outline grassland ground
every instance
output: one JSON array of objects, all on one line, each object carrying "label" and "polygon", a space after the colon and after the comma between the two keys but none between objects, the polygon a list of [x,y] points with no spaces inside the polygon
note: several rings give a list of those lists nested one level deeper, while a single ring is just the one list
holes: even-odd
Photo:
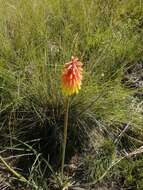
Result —
[{"label": "grassland ground", "polygon": [[[143,1],[139,0],[71,0],[13,0],[0,0],[0,190],[32,190],[36,189],[40,190],[63,189],[68,186],[72,189],[80,188],[87,189],[96,189],[119,190],[123,189],[138,190],[143,190],[143,72]],[[64,113],[64,98],[61,91],[61,83],[60,78],[64,63],[68,62],[72,55],[77,56],[83,64],[83,81],[80,93],[70,98],[68,129],[68,134],[65,165],[64,172],[64,181],[61,181],[60,171],[63,133]],[[15,170],[20,176],[14,174]]]}]

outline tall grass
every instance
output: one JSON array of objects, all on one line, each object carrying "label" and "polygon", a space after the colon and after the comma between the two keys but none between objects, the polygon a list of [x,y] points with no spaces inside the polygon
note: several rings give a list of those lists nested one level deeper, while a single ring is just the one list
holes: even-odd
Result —
[{"label": "tall grass", "polygon": [[[114,143],[123,130],[126,125],[130,124],[126,132],[120,140],[118,145],[114,144],[116,150],[119,154],[124,150],[129,151],[142,145],[143,132],[142,127],[143,121],[142,110],[135,109],[139,103],[134,94],[142,91],[142,87],[131,88],[124,83],[124,78],[131,66],[135,67],[138,63],[142,64],[143,56],[142,57],[143,29],[142,25],[143,13],[143,5],[142,1],[136,0],[129,0],[125,1],[111,0],[104,1],[98,0],[64,0],[27,0],[0,0],[0,107],[0,119],[1,141],[0,148],[2,151],[4,146],[9,146],[13,154],[19,154],[12,151],[16,144],[15,138],[24,142],[30,141],[36,139],[40,139],[40,142],[32,145],[38,151],[48,160],[55,170],[58,170],[61,159],[61,147],[64,113],[64,104],[60,88],[60,75],[63,64],[69,60],[72,55],[77,55],[84,64],[84,77],[82,90],[76,97],[72,97],[69,116],[69,135],[68,142],[67,164],[70,159],[77,151],[83,153],[85,149],[92,149],[96,151],[105,140],[109,139]],[[26,175],[28,178],[28,171]]]}]

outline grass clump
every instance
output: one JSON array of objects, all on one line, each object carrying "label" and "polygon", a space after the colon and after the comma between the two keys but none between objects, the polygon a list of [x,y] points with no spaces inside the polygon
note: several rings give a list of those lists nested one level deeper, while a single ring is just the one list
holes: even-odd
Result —
[{"label": "grass clump", "polygon": [[118,184],[122,184],[122,188],[138,189],[142,189],[143,187],[142,173],[142,169],[141,169],[143,166],[142,161],[142,157],[139,157],[131,159],[126,159],[120,162],[118,166],[113,169],[111,176],[113,180],[113,177],[116,182]]}]

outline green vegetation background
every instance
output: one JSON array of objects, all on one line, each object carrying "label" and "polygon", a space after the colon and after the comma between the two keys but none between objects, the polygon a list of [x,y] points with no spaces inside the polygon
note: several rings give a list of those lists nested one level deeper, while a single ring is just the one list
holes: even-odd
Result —
[{"label": "green vegetation background", "polygon": [[[59,166],[62,134],[63,128],[64,100],[61,93],[60,84],[60,75],[64,63],[69,61],[72,55],[77,56],[84,64],[84,77],[82,89],[78,95],[71,98],[70,107],[69,130],[69,135],[67,151],[67,164],[75,153],[79,152],[81,161],[83,165],[84,182],[91,182],[99,179],[112,163],[118,158],[137,149],[143,145],[143,108],[142,97],[136,96],[136,94],[141,94],[143,89],[142,71],[143,59],[143,0],[32,0],[0,0],[0,137],[0,151],[8,155],[17,155],[25,153],[26,150],[16,150],[17,145],[21,147],[19,140],[35,148],[58,172]],[[107,187],[109,182],[113,184],[107,188],[114,189],[114,184],[116,184],[122,188],[138,189],[139,190],[143,189],[143,159],[141,154],[125,159],[124,159],[111,169],[101,182]],[[33,158],[26,157],[28,167],[18,166],[26,172],[24,174],[44,189],[48,189],[48,182],[41,179],[50,177],[50,172],[44,173],[43,165],[39,170],[38,162],[35,163]],[[15,156],[16,158],[15,164],[19,163],[20,158]],[[40,139],[40,144],[38,140],[31,143],[35,139]],[[122,131],[128,126],[126,132]],[[141,69],[136,68],[139,64]]]}]

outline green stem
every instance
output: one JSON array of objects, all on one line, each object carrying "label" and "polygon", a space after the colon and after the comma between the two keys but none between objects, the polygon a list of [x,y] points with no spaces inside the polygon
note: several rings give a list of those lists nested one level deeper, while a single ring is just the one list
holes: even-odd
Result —
[{"label": "green stem", "polygon": [[63,182],[64,169],[65,155],[67,140],[67,136],[68,122],[68,118],[69,104],[69,97],[67,97],[65,104],[65,108],[64,123],[64,136],[63,143],[62,158],[61,173],[61,178]]}]

